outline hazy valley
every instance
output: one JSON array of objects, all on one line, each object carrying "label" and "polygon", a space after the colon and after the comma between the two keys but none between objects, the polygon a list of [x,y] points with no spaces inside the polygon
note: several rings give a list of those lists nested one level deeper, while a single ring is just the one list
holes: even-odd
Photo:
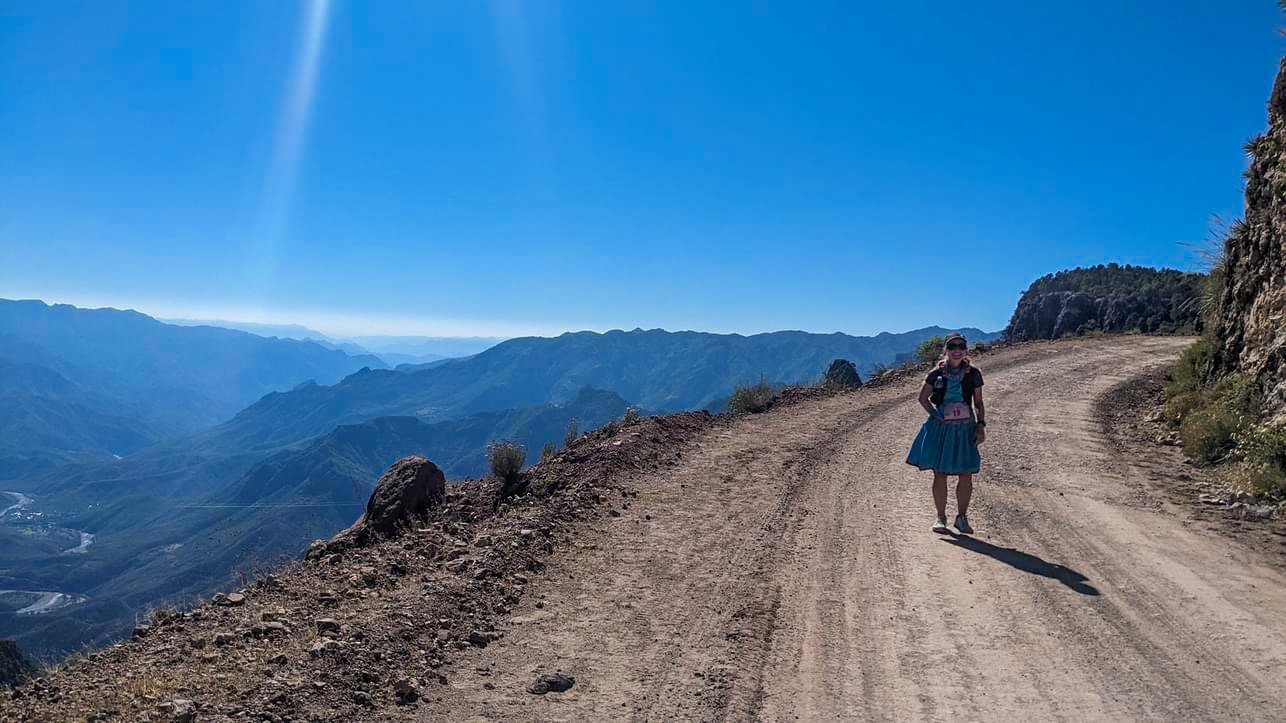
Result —
[{"label": "hazy valley", "polygon": [[[572,423],[585,432],[621,417],[629,406],[652,412],[722,408],[734,386],[764,379],[776,385],[813,382],[834,358],[853,360],[863,374],[908,357],[920,341],[946,331],[937,327],[872,337],[784,332],[748,336],[637,330],[509,340],[479,352],[477,339],[435,349],[471,352],[460,357],[394,366],[365,348],[258,335],[216,327],[167,325],[135,312],[78,309],[31,302],[0,302],[1,365],[0,407],[7,433],[0,487],[6,494],[0,529],[8,551],[0,565],[0,637],[16,637],[24,649],[43,659],[120,636],[151,606],[186,602],[229,585],[240,576],[297,557],[308,542],[346,526],[358,514],[379,474],[394,460],[411,453],[429,455],[453,480],[482,476],[487,442],[506,438],[525,445],[531,462],[546,443],[560,444]],[[417,351],[407,340],[367,339],[366,344]],[[273,332],[310,334],[302,328],[266,328]],[[995,335],[965,330],[980,341]]]}]

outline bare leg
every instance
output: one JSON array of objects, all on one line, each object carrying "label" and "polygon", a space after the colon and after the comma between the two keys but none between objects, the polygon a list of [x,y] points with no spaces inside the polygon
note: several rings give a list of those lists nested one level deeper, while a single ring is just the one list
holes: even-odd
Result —
[{"label": "bare leg", "polygon": [[946,512],[947,494],[947,475],[935,472],[932,488],[932,492],[938,515],[945,517]]},{"label": "bare leg", "polygon": [[[956,493],[959,515],[966,515],[973,490],[973,485],[972,474],[960,474],[958,484],[956,489]],[[945,476],[944,478],[944,492],[945,490]],[[945,500],[942,506],[945,507]]]}]

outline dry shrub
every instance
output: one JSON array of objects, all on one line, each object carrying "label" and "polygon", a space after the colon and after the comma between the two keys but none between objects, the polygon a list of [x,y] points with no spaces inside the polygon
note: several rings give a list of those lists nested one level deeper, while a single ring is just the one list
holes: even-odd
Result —
[{"label": "dry shrub", "polygon": [[770,407],[775,396],[771,387],[763,378],[758,384],[743,386],[739,385],[735,387],[728,404],[728,409],[735,414],[756,413],[762,413]]},{"label": "dry shrub", "polygon": [[1238,428],[1236,418],[1225,410],[1215,407],[1196,409],[1187,414],[1180,426],[1179,433],[1183,443],[1184,452],[1195,462],[1201,465],[1213,465],[1223,460],[1234,447]]},{"label": "dry shrub", "polygon": [[507,482],[512,482],[518,478],[526,462],[527,452],[524,446],[512,440],[497,440],[487,446],[487,455],[489,467],[494,476]]},{"label": "dry shrub", "polygon": [[1238,446],[1244,457],[1249,476],[1250,486],[1255,493],[1276,500],[1286,500],[1286,426],[1259,427],[1238,438]]}]

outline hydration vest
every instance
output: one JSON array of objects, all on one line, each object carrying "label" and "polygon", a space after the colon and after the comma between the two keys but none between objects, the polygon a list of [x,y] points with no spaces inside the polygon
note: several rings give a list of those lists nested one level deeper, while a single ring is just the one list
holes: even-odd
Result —
[{"label": "hydration vest", "polygon": [[[941,368],[935,368],[925,380],[934,388],[930,400],[935,406],[942,406],[948,386],[948,381],[944,372]],[[964,403],[971,405],[973,395],[977,380],[980,375],[976,369],[971,366],[964,375],[961,382],[961,390]]]}]

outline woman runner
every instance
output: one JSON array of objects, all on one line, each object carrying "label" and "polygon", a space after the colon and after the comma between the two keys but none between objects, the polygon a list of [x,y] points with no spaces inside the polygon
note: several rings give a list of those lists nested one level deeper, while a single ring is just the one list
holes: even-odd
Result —
[{"label": "woman runner", "polygon": [[967,534],[974,532],[966,518],[972,491],[973,475],[981,469],[978,445],[985,441],[985,410],[981,390],[983,383],[982,375],[967,356],[967,341],[960,333],[952,333],[945,341],[944,352],[935,369],[928,374],[917,400],[929,415],[918,433],[906,461],[921,470],[933,470],[932,494],[937,514],[931,530],[938,533],[948,533],[946,510],[948,476],[957,476],[956,498],[958,513],[953,524],[959,532]]}]

